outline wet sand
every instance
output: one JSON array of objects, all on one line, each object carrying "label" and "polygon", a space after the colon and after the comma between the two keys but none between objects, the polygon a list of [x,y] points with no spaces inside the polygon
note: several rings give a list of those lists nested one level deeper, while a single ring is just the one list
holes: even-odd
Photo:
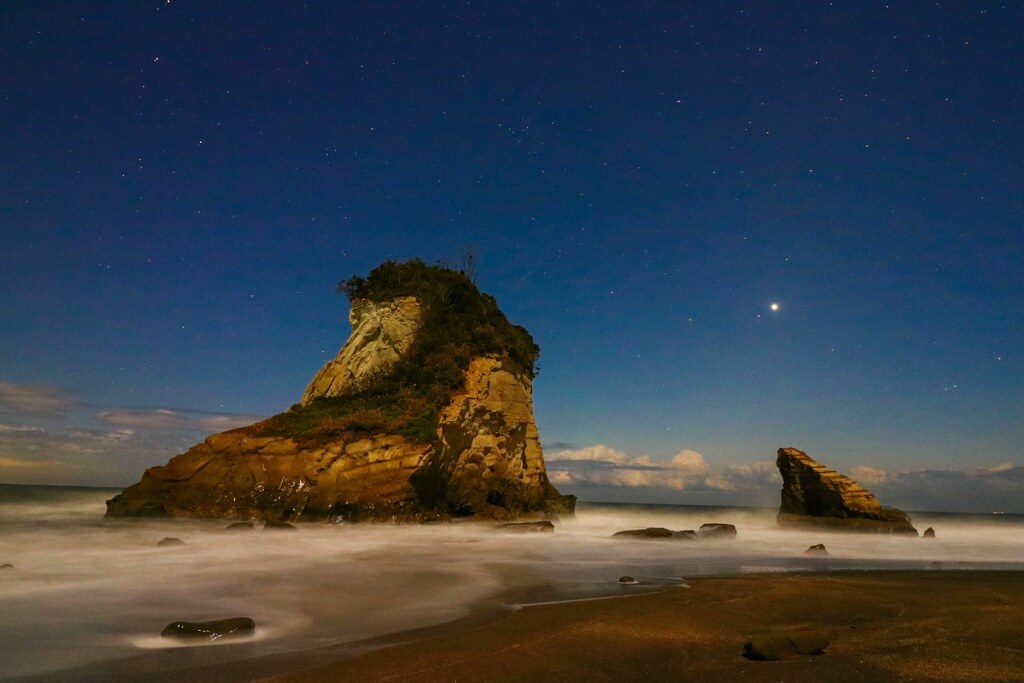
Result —
[{"label": "wet sand", "polygon": [[[1024,681],[1024,572],[861,572],[702,578],[689,580],[689,587],[653,594],[527,607],[485,624],[465,622],[437,628],[414,640],[400,637],[369,652],[341,654],[322,651],[294,657],[288,665],[293,673],[258,679],[278,683],[356,681],[369,682],[678,681],[808,682],[921,681]],[[831,640],[825,654],[764,662],[743,657],[743,643],[755,634],[809,629],[823,630]]]}]

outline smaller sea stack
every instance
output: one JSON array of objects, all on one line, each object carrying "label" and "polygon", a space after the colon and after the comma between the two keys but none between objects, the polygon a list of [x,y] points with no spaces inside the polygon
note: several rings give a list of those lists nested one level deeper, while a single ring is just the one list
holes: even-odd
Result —
[{"label": "smaller sea stack", "polygon": [[777,518],[779,526],[794,528],[826,528],[831,530],[918,535],[906,513],[895,508],[884,507],[871,493],[849,478],[820,464],[803,452],[794,448],[779,448],[777,456],[777,464],[783,479],[780,510]]}]

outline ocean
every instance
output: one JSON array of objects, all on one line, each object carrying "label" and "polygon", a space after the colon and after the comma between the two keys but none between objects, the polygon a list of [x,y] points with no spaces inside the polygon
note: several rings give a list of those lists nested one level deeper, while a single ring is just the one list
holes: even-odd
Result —
[{"label": "ocean", "polygon": [[[119,491],[111,489],[0,485],[0,563],[14,566],[0,570],[0,680],[174,680],[173,671],[269,658],[324,648],[369,647],[373,639],[536,603],[609,597],[684,586],[688,577],[769,572],[867,570],[871,569],[980,570],[1024,569],[1024,515],[911,513],[918,530],[935,527],[936,539],[781,530],[774,525],[775,509],[757,508],[580,503],[575,517],[558,521],[555,533],[515,533],[476,523],[424,525],[300,525],[298,531],[228,531],[224,520],[104,520],[105,501]],[[176,620],[204,620],[247,615],[258,623],[254,639],[203,646],[180,646],[159,638],[162,627]],[[711,522],[731,523],[739,529],[735,540],[695,542],[611,539],[616,530],[653,526],[690,530]],[[817,542],[826,544],[828,557],[807,556],[804,551]],[[184,546],[162,547],[156,543],[167,536],[183,539]],[[635,586],[618,583],[623,574],[637,578]]]}]

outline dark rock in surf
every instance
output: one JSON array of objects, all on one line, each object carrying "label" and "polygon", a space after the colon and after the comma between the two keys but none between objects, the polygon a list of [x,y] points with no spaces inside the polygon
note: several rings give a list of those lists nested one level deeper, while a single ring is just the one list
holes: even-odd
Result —
[{"label": "dark rock in surf", "polygon": [[651,527],[649,528],[626,530],[614,533],[612,538],[628,538],[651,539],[669,539],[673,538],[673,531],[666,528]]},{"label": "dark rock in surf", "polygon": [[5,569],[14,569],[14,568],[13,564],[7,563],[3,563],[5,564],[0,565],[0,570]]},{"label": "dark rock in surf", "polygon": [[250,530],[254,529],[254,523],[251,521],[244,521],[242,522],[237,522],[230,524],[226,527],[226,530],[231,531],[243,531]]},{"label": "dark rock in surf", "polygon": [[186,544],[182,539],[174,537],[166,537],[157,542],[157,546],[165,547],[174,546],[182,546]]},{"label": "dark rock in surf", "polygon": [[763,661],[774,661],[785,658],[802,655],[822,655],[830,643],[827,634],[821,631],[802,631],[789,633],[769,633],[756,636],[744,644],[744,656],[749,659]]},{"label": "dark rock in surf", "polygon": [[507,531],[522,533],[547,533],[554,532],[555,528],[553,522],[546,520],[540,521],[516,522],[501,524],[498,528]]},{"label": "dark rock in surf", "polygon": [[284,530],[297,531],[297,528],[293,525],[289,523],[280,521],[269,520],[265,522],[263,529],[266,530]]},{"label": "dark rock in surf", "polygon": [[203,640],[214,641],[227,638],[237,638],[253,636],[255,629],[255,623],[253,619],[245,617],[235,617],[226,619],[203,622],[176,621],[166,626],[161,632],[162,637],[188,641],[195,640]]},{"label": "dark rock in surf", "polygon": [[805,554],[810,555],[827,556],[828,552],[824,544],[816,544],[809,547],[805,552]]},{"label": "dark rock in surf", "polygon": [[717,523],[706,523],[701,525],[697,533],[700,538],[705,539],[724,539],[735,538],[737,534],[736,528],[733,524]]},{"label": "dark rock in surf", "polygon": [[618,584],[629,585],[637,584],[639,583],[636,578],[627,575],[625,576],[621,576],[618,580]]},{"label": "dark rock in surf", "polygon": [[935,530],[931,527],[928,527],[923,533],[923,538],[935,538],[936,536]]},{"label": "dark rock in surf", "polygon": [[675,540],[682,540],[686,541],[697,540],[698,536],[697,532],[693,530],[678,530],[672,532],[672,538]]}]

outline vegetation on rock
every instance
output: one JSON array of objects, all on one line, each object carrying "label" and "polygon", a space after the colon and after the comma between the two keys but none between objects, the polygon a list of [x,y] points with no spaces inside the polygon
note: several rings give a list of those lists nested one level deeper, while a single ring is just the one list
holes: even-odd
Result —
[{"label": "vegetation on rock", "polygon": [[297,405],[248,429],[256,436],[287,436],[307,444],[384,433],[399,434],[419,443],[435,442],[440,412],[463,383],[465,371],[474,357],[499,356],[509,369],[534,379],[539,349],[525,328],[509,323],[492,296],[480,292],[467,273],[417,260],[403,262],[388,261],[373,269],[367,277],[354,276],[339,283],[337,288],[352,301],[363,299],[380,302],[411,295],[419,300],[422,312],[421,326],[411,347],[394,366],[342,396],[318,398],[306,406]]}]

